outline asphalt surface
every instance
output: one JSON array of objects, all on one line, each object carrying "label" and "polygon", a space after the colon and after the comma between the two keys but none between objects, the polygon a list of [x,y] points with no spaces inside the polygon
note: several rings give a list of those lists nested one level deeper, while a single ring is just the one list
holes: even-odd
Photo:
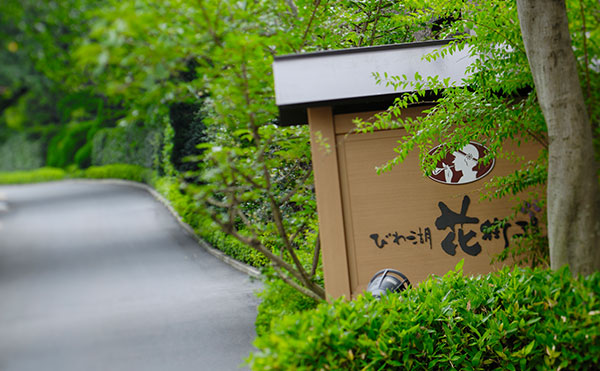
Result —
[{"label": "asphalt surface", "polygon": [[167,210],[145,190],[127,185],[84,182],[56,182],[36,185],[0,187],[0,371],[27,370],[110,370],[143,371],[162,370],[236,370],[252,349],[257,300],[253,292],[261,285],[208,254],[183,230]]}]

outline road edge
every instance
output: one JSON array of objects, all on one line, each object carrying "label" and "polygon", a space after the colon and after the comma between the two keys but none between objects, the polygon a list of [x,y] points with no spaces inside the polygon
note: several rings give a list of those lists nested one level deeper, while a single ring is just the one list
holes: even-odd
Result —
[{"label": "road edge", "polygon": [[256,268],[239,261],[229,256],[212,246],[207,242],[195,233],[192,227],[185,223],[181,217],[171,205],[169,201],[151,186],[144,183],[120,179],[70,179],[66,181],[85,182],[127,185],[146,190],[149,193],[168,210],[178,223],[186,232],[191,237],[203,248],[209,253],[226,264],[239,271],[257,279],[261,277],[260,271]]}]

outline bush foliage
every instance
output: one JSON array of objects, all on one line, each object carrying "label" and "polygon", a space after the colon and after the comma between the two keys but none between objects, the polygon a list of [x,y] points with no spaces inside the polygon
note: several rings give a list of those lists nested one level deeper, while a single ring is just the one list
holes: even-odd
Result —
[{"label": "bush foliage", "polygon": [[152,127],[148,128],[134,125],[128,125],[124,127],[105,128],[98,131],[91,140],[92,144],[91,153],[91,163],[96,166],[119,163],[126,163],[151,168],[155,165],[160,154],[161,149],[162,129]]},{"label": "bush foliage", "polygon": [[46,161],[48,166],[63,168],[75,163],[85,166],[90,165],[90,149],[86,148],[87,139],[92,137],[97,130],[97,121],[89,121],[87,122],[74,122],[63,127],[50,141],[48,145]]},{"label": "bush foliage", "polygon": [[0,144],[0,170],[5,171],[28,170],[38,168],[43,166],[43,157],[42,144],[40,140],[33,140],[24,133],[17,133],[8,136],[8,138]]},{"label": "bush foliage", "polygon": [[258,296],[261,300],[258,309],[257,317],[255,323],[257,335],[261,336],[268,333],[274,320],[280,319],[284,316],[315,308],[319,302],[302,294],[281,280],[273,277],[264,281],[264,290],[258,293]]},{"label": "bush foliage", "polygon": [[237,260],[258,268],[265,266],[268,262],[267,258],[250,247],[243,244],[233,237],[226,234],[217,226],[216,226],[208,216],[197,212],[197,207],[196,202],[190,195],[181,192],[178,181],[172,178],[162,177],[156,181],[154,185],[159,193],[160,193],[170,202],[174,209],[180,216],[184,222],[192,227],[198,236],[205,240],[214,247],[222,251],[229,256]]},{"label": "bush foliage", "polygon": [[112,178],[115,179],[122,179],[140,182],[149,183],[152,176],[152,171],[137,165],[123,164],[110,164],[112,165],[96,166],[92,166],[84,170],[83,171],[83,178],[102,179]]},{"label": "bush foliage", "polygon": [[67,175],[64,169],[45,167],[34,170],[7,172],[0,172],[0,184],[16,184],[33,183],[60,180],[64,179]]},{"label": "bush foliage", "polygon": [[584,278],[572,278],[568,268],[557,271],[521,269],[506,269],[480,277],[463,277],[460,268],[442,277],[433,278],[397,295],[389,295],[378,301],[368,294],[350,302],[339,300],[332,305],[322,304],[313,310],[286,317],[272,325],[271,333],[258,338],[254,344],[260,350],[251,356],[250,362],[254,370],[385,370],[396,369],[429,370],[464,369],[468,370],[509,369],[580,369],[590,370],[600,368],[600,272]]},{"label": "bush foliage", "polygon": [[196,163],[186,161],[186,157],[199,155],[203,152],[197,148],[197,145],[207,141],[206,134],[206,128],[202,120],[202,116],[200,113],[201,104],[194,104],[178,102],[171,105],[169,111],[170,124],[173,130],[172,144],[173,146],[170,159],[176,170],[183,172],[197,169]]}]

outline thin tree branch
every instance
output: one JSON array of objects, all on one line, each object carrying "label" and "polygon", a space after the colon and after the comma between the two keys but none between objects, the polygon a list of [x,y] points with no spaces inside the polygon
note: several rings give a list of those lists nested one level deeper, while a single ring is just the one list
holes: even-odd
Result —
[{"label": "thin tree branch", "polygon": [[317,12],[321,2],[321,0],[316,0],[316,1],[308,23],[302,37],[300,47],[301,48],[305,45],[307,37]]},{"label": "thin tree branch", "polygon": [[246,227],[252,228],[252,224],[251,222],[245,214],[238,207],[237,212],[237,214],[240,218]]},{"label": "thin tree branch", "polygon": [[241,235],[233,225],[233,223],[227,223],[220,221],[216,214],[211,213],[211,219],[226,233],[232,236],[244,244],[249,246],[263,254],[276,266],[283,268],[300,281],[303,282],[302,277],[293,266],[286,262],[261,243],[256,237],[250,238]]},{"label": "thin tree branch", "polygon": [[297,256],[290,241],[282,219],[281,211],[275,201],[273,196],[269,194],[269,199],[274,219],[275,224],[280,235],[284,243],[284,246],[288,252],[299,272],[303,278],[301,281],[306,284],[310,283],[310,279],[307,274],[305,270]]},{"label": "thin tree branch", "polygon": [[294,17],[298,18],[298,9],[296,5],[293,0],[285,0],[286,3],[290,9]]},{"label": "thin tree branch", "polygon": [[211,20],[206,9],[204,5],[204,1],[203,0],[199,0],[198,3],[203,17],[206,23],[207,27],[207,29],[213,40],[217,45],[222,46],[222,41],[220,37],[211,23]]},{"label": "thin tree branch", "polygon": [[319,232],[316,239],[312,265],[311,272],[310,274],[311,278],[314,278],[318,265],[321,245],[320,240],[320,232]]},{"label": "thin tree branch", "polygon": [[[510,40],[510,38],[506,35],[500,32],[497,28],[493,28],[485,24],[479,23],[474,20],[470,20],[464,17],[463,21],[471,22],[476,25],[479,26],[486,28],[490,31],[497,34],[505,40]],[[525,49],[516,44],[514,45],[509,45],[512,47],[518,50],[524,54],[526,54]]]},{"label": "thin tree branch", "polygon": [[265,190],[264,186],[259,184],[249,176],[241,171],[240,169],[233,165],[232,166],[232,162],[230,162],[230,167],[233,171],[239,175],[246,181],[252,185],[254,187],[261,190]]},{"label": "thin tree branch", "polygon": [[208,204],[221,208],[228,208],[229,206],[228,204],[218,201],[213,198],[210,197],[205,200]]},{"label": "thin tree branch", "polygon": [[360,37],[359,42],[357,46],[360,47],[363,45],[364,37],[365,32],[366,32],[368,27],[369,19],[371,16],[372,11],[369,9],[366,19],[363,23],[362,25],[362,29],[360,31]]},{"label": "thin tree branch", "polygon": [[543,137],[539,136],[529,129],[527,129],[526,132],[546,149],[548,149],[549,145],[547,141]]},{"label": "thin tree branch", "polygon": [[279,202],[280,205],[284,205],[286,203],[297,193],[299,189],[303,187],[312,174],[312,169],[308,171],[307,172],[303,178],[297,183],[296,187],[286,194]]},{"label": "thin tree branch", "polygon": [[[265,190],[266,191],[274,221],[285,248],[288,252],[297,270],[301,277],[300,281],[307,286],[314,286],[302,264],[298,258],[289,240],[283,221],[280,208],[276,201],[274,196],[271,192],[272,184],[269,170],[264,159],[264,153],[260,152],[257,158],[258,162],[262,165],[262,170],[266,185]],[[246,67],[245,63],[241,63],[241,68],[242,80],[244,83],[244,96],[247,106],[251,105]],[[249,116],[251,132],[256,145],[260,147],[261,139],[258,130],[258,126],[255,121],[254,113],[250,111]]]},{"label": "thin tree branch", "polygon": [[293,244],[293,242],[305,228],[306,227],[306,223],[303,223],[290,238],[290,240]]},{"label": "thin tree branch", "polygon": [[372,46],[373,44],[375,39],[376,29],[380,16],[381,8],[382,4],[382,0],[380,0],[377,6],[376,15],[375,13],[374,23],[372,27],[371,38],[370,36],[369,45]]},{"label": "thin tree branch", "polygon": [[317,301],[325,301],[325,295],[320,293],[318,294],[298,284],[289,277],[277,267],[273,267],[277,273],[280,278],[289,285],[301,293],[314,299]]}]

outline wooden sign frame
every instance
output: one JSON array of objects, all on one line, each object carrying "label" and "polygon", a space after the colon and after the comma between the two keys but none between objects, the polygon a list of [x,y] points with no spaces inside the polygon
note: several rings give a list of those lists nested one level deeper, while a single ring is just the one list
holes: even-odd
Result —
[{"label": "wooden sign frame", "polygon": [[[469,256],[459,249],[451,256],[440,249],[441,235],[449,231],[436,230],[432,225],[428,232],[431,251],[408,250],[409,244],[405,243],[401,254],[388,237],[387,246],[376,246],[378,240],[370,241],[368,236],[380,236],[370,233],[369,227],[380,233],[379,222],[384,231],[389,231],[397,219],[410,224],[411,218],[423,220],[425,213],[432,221],[439,217],[438,194],[440,203],[459,211],[461,201],[481,216],[472,235],[479,234],[479,240],[483,234],[481,225],[487,217],[489,221],[499,212],[498,218],[510,215],[514,201],[502,200],[491,206],[479,203],[479,194],[485,180],[478,181],[470,184],[450,185],[439,184],[424,176],[414,158],[411,167],[399,170],[408,174],[406,184],[400,184],[400,188],[415,193],[414,189],[427,189],[424,197],[429,203],[429,211],[419,210],[411,200],[409,210],[395,212],[384,204],[383,195],[393,193],[388,182],[385,188],[373,188],[374,193],[370,195],[370,182],[377,185],[387,181],[375,173],[375,167],[392,158],[395,152],[389,150],[389,157],[381,156],[381,142],[390,150],[401,134],[394,130],[382,131],[371,134],[352,134],[353,120],[357,116],[367,120],[377,112],[365,112],[334,115],[332,107],[308,108],[308,113],[322,251],[326,292],[329,297],[354,297],[364,291],[372,274],[382,268],[393,268],[402,271],[416,284],[431,274],[443,274],[454,267],[461,259],[465,259],[464,271],[468,274],[481,274],[500,268],[502,263],[490,264],[491,258],[503,250],[502,241],[481,241],[486,251]],[[515,170],[515,164],[508,161],[500,161],[490,175],[505,175]],[[403,109],[402,117],[415,117],[432,105],[423,105]],[[532,158],[538,155],[539,147],[535,145],[528,145],[521,148],[515,146],[524,156]],[[364,163],[373,152],[379,153],[377,161],[365,168]],[[396,173],[393,185],[404,182]],[[371,197],[375,202],[373,207],[367,204]],[[433,249],[432,234],[435,238],[436,250]],[[377,207],[384,209],[382,215],[378,214]],[[363,168],[358,175],[356,170],[359,165]]]}]

